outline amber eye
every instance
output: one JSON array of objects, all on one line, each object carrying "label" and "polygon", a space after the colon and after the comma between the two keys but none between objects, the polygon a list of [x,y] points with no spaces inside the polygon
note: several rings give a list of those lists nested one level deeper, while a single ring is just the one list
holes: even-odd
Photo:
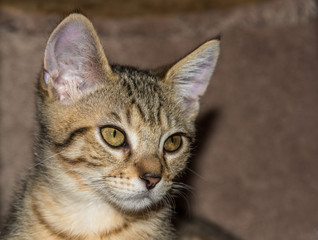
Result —
[{"label": "amber eye", "polygon": [[182,141],[182,139],[180,135],[173,135],[171,136],[165,141],[164,146],[164,150],[167,152],[173,152],[177,150],[181,147]]},{"label": "amber eye", "polygon": [[101,129],[101,132],[102,136],[107,143],[111,146],[114,147],[118,147],[122,146],[125,142],[125,135],[119,130],[115,128],[111,127],[105,127]]}]

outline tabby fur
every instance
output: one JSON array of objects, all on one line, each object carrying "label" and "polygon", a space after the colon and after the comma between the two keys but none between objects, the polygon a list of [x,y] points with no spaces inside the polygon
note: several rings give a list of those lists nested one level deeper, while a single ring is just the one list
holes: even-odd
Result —
[{"label": "tabby fur", "polygon": [[[173,180],[186,166],[195,132],[194,123],[199,110],[199,100],[205,91],[215,66],[219,52],[219,40],[210,40],[170,67],[147,71],[129,67],[109,64],[92,24],[87,18],[79,14],[71,14],[59,24],[50,37],[45,51],[43,67],[37,84],[36,101],[39,132],[36,143],[34,158],[34,167],[16,197],[6,225],[1,234],[1,239],[38,240],[58,240],[65,239],[84,240],[107,239],[112,240],[175,239],[175,232],[170,222],[171,214],[170,199],[171,193],[179,187]],[[106,127],[113,128],[123,134],[125,141],[120,147],[108,145],[100,131]],[[179,136],[182,142],[177,150],[170,152],[164,150],[164,143],[172,136]]]}]

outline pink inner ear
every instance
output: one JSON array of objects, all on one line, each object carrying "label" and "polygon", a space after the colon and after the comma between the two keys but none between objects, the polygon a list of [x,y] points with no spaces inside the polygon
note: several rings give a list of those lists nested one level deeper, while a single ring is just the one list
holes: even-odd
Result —
[{"label": "pink inner ear", "polygon": [[211,72],[210,68],[206,67],[201,69],[200,68],[201,73],[194,77],[191,81],[191,87],[189,95],[196,98],[202,96],[206,90],[207,87],[211,76],[212,75]]},{"label": "pink inner ear", "polygon": [[57,35],[57,40],[56,45],[54,50],[57,54],[58,57],[59,53],[64,53],[64,51],[74,53],[80,49],[83,41],[85,41],[85,30],[81,25],[77,24],[75,22],[71,24],[69,24],[60,30],[59,35],[58,37]]},{"label": "pink inner ear", "polygon": [[46,86],[48,86],[48,82],[50,77],[50,75],[44,68],[44,75],[43,76]]},{"label": "pink inner ear", "polygon": [[68,21],[54,32],[49,41],[46,49],[44,67],[45,67],[44,76],[45,85],[48,85],[51,80],[54,91],[54,94],[60,102],[68,103],[82,96],[84,92],[88,91],[94,88],[99,79],[98,75],[102,72],[96,68],[100,66],[100,62],[97,44],[99,44],[95,38],[91,28],[84,22],[80,19],[73,19]]}]

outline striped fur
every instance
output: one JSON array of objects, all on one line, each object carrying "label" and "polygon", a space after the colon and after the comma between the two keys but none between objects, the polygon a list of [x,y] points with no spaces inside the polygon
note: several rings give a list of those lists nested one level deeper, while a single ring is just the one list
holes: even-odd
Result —
[{"label": "striped fur", "polygon": [[[37,86],[37,114],[40,127],[36,148],[33,171],[26,180],[23,188],[16,197],[8,223],[1,234],[1,239],[45,239],[49,240],[70,239],[78,240],[113,239],[174,239],[174,231],[170,222],[170,195],[174,184],[173,180],[185,168],[194,134],[194,121],[198,111],[198,102],[206,87],[216,63],[210,63],[209,59],[213,58],[215,62],[218,54],[218,40],[210,41],[197,50],[200,54],[191,54],[165,72],[143,71],[135,68],[116,65],[109,65],[92,25],[85,17],[73,13],[56,28],[48,42],[42,74]],[[126,139],[125,144],[119,148],[110,147],[101,136],[101,129],[107,125],[122,131]],[[172,153],[164,151],[163,145],[168,138],[175,134],[181,136],[182,144],[178,150]],[[180,62],[190,62],[195,68],[186,70],[198,79],[202,75],[201,69],[212,72],[200,82],[183,77],[185,70]],[[147,190],[143,176],[154,174],[161,178],[154,188]],[[186,89],[193,91],[199,87],[201,92],[194,95],[188,92],[184,96],[182,86],[177,88],[179,79],[184,81],[178,85],[186,85]]]}]

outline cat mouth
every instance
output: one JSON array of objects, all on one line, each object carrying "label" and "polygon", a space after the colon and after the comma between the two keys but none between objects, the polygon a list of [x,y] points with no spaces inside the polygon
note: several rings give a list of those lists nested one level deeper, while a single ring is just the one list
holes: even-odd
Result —
[{"label": "cat mouth", "polygon": [[146,191],[142,192],[136,195],[130,196],[126,199],[134,201],[135,200],[140,200],[147,199],[151,200],[152,199],[151,196],[151,192],[149,191]]},{"label": "cat mouth", "polygon": [[110,195],[108,195],[108,198],[111,202],[114,205],[118,208],[122,210],[131,211],[141,211],[157,203],[161,199],[156,199],[156,198],[151,190],[150,191],[146,190],[141,192],[135,193],[114,193],[114,192]]},{"label": "cat mouth", "polygon": [[154,204],[154,202],[152,198],[147,194],[141,194],[143,195],[132,196],[122,199],[117,199],[119,200],[115,203],[122,209],[124,209],[128,211],[140,211],[145,209]]},{"label": "cat mouth", "polygon": [[153,197],[151,196],[153,195],[152,192],[147,190],[148,191],[144,191],[136,193],[132,193],[128,194],[125,196],[121,196],[121,199],[124,201],[142,201],[146,200],[150,201],[154,201]]}]

